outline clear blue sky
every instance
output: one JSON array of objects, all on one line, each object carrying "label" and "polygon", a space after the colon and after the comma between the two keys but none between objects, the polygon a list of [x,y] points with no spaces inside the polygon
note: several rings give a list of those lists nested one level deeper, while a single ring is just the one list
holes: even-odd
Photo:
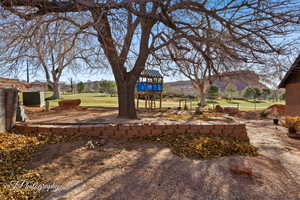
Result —
[{"label": "clear blue sky", "polygon": [[[114,80],[113,74],[112,74],[111,70],[101,71],[103,70],[95,71],[92,73],[87,73],[83,69],[81,73],[75,73],[68,71],[64,71],[61,78],[61,82],[64,82],[69,83],[70,78],[72,78],[74,82],[78,82],[82,81],[85,82],[89,80],[91,81],[108,80]],[[46,81],[45,76],[43,72],[39,72],[35,74],[30,74],[30,82],[37,81],[35,80],[42,81]],[[183,76],[178,75],[180,76],[173,77],[175,76],[165,76],[164,79],[165,82],[169,82],[181,80],[186,80],[188,79]],[[12,78],[16,78],[22,80],[26,80],[26,71],[22,71],[24,72],[19,72],[19,74],[14,76],[1,76],[3,77]]]}]

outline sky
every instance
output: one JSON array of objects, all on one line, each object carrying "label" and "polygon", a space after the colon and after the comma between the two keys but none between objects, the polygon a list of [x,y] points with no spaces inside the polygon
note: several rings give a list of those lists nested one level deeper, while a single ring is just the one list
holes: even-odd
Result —
[{"label": "sky", "polygon": [[[110,69],[105,71],[99,70],[100,71],[95,71],[92,73],[83,73],[85,72],[79,73],[75,73],[68,71],[64,71],[61,78],[61,82],[69,83],[71,78],[74,80],[72,81],[77,83],[81,81],[84,82],[91,81],[110,80],[114,80],[114,77]],[[39,72],[35,74],[30,74],[30,82],[39,81],[46,81],[44,73],[40,72]],[[181,75],[177,75],[179,76],[164,76],[164,82],[170,82],[182,80],[188,80],[187,78]],[[12,78],[17,78],[17,79],[26,81],[27,77],[26,75],[26,71],[22,72],[21,71],[18,75],[12,76],[3,76],[1,77]]]},{"label": "sky", "polygon": [[[102,72],[104,71],[100,71],[92,73],[85,73],[87,72],[79,73],[74,73],[67,71],[64,72],[61,78],[61,82],[65,82],[68,83],[70,79],[71,78],[72,78],[74,82],[78,82],[82,81],[85,82],[89,80],[91,81],[106,80],[114,80],[114,78],[112,72],[108,70],[109,71]],[[45,81],[45,77],[43,73],[41,72],[40,72],[36,74],[31,74],[30,79],[30,81]],[[171,76],[165,76],[164,79],[165,82],[169,82],[181,80],[188,80],[184,77],[182,76],[175,76],[177,77]],[[18,74],[18,76],[11,76],[11,78],[17,78],[21,80],[26,80],[26,73],[25,71],[23,72]],[[212,3],[220,2],[222,1],[215,1],[211,0]],[[224,0],[223,3],[228,2],[228,0]]]}]

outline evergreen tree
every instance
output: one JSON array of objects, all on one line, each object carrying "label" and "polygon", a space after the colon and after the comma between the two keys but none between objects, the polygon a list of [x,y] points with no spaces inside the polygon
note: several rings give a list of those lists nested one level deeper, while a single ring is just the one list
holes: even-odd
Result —
[{"label": "evergreen tree", "polygon": [[207,93],[208,97],[209,98],[214,99],[218,97],[219,95],[219,87],[215,85],[211,85],[209,88]]},{"label": "evergreen tree", "polygon": [[84,91],[85,87],[84,83],[82,81],[78,83],[77,86],[78,93],[82,93]]}]

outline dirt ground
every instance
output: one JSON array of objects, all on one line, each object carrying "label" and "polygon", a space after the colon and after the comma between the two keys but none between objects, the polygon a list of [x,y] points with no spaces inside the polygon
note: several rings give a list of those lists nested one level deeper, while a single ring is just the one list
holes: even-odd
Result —
[{"label": "dirt ground", "polygon": [[[244,121],[247,125],[248,133],[252,144],[258,147],[260,155],[256,157],[248,157],[234,156],[208,160],[180,158],[171,153],[169,149],[155,143],[130,143],[123,141],[109,141],[103,146],[97,146],[93,149],[89,149],[86,141],[48,145],[35,155],[29,167],[37,169],[52,183],[61,186],[63,191],[47,193],[44,198],[48,200],[96,200],[100,199],[133,200],[151,199],[160,200],[170,199],[179,200],[191,199],[204,200],[239,200],[257,199],[274,200],[295,200],[300,199],[300,141],[287,138],[285,128],[275,128],[270,121]],[[235,164],[253,168],[253,176],[234,174],[228,169]]]},{"label": "dirt ground", "polygon": [[152,112],[143,110],[139,110],[138,115],[139,119],[133,120],[121,119],[117,118],[118,110],[117,108],[99,107],[78,107],[77,109],[59,110],[50,110],[49,112],[45,112],[40,109],[33,109],[27,110],[28,123],[41,124],[54,124],[75,123],[79,124],[96,123],[160,123],[165,124],[184,123],[211,124],[223,122],[224,123],[234,123],[235,121],[221,117],[214,117],[211,121],[191,120],[190,121],[177,119],[169,119],[165,117],[165,115],[172,114],[178,115],[185,114],[190,114],[189,111],[185,111],[183,110],[179,111],[175,110],[168,110],[166,109],[160,113],[157,109]]},{"label": "dirt ground", "polygon": [[27,112],[26,113],[28,117],[28,122],[31,123],[57,123],[61,122],[70,123],[85,123],[89,122],[96,123],[109,122],[109,119],[113,119],[116,118],[118,112],[116,108],[93,107],[80,107],[79,109],[57,110],[51,110],[48,112],[46,112],[41,109],[37,109],[27,108]]}]

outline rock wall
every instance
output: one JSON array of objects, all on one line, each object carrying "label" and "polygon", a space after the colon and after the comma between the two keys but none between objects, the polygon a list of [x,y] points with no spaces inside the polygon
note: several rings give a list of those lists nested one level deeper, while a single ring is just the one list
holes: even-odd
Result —
[{"label": "rock wall", "polygon": [[206,135],[212,135],[225,136],[230,137],[237,140],[245,142],[249,142],[249,140],[246,129],[245,124],[229,124],[207,125],[186,125],[176,124],[168,125],[146,124],[125,124],[97,125],[70,125],[66,126],[44,125],[32,125],[24,123],[18,123],[16,126],[14,131],[18,133],[36,133],[59,134],[74,135],[91,136],[98,137],[121,138],[140,137],[152,135],[167,134],[177,134],[192,133]]}]

